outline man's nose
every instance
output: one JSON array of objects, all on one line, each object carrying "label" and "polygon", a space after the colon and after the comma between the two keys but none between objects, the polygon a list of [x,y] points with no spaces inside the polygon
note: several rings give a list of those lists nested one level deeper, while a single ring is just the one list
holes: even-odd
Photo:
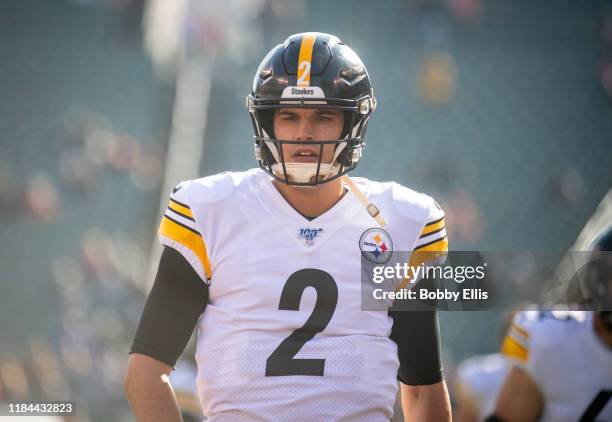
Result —
[{"label": "man's nose", "polygon": [[296,140],[302,140],[306,141],[313,140],[313,130],[314,130],[312,122],[307,119],[301,119],[301,120],[298,126],[296,136]]}]

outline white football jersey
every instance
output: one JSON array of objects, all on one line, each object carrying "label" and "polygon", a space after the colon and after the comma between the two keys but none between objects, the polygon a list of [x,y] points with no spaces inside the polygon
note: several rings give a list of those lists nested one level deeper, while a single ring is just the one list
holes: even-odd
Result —
[{"label": "white football jersey", "polygon": [[[199,322],[196,357],[198,366],[198,387],[204,414],[212,421],[389,421],[397,391],[398,349],[389,337],[393,321],[386,312],[361,310],[360,236],[377,224],[350,191],[327,212],[310,222],[286,202],[263,171],[256,169],[244,172],[220,174],[182,183],[175,188],[159,230],[160,241],[182,253],[209,287],[209,302]],[[394,183],[378,183],[359,178],[353,178],[358,187],[380,210],[387,222],[385,231],[395,251],[447,250],[443,212],[431,198]]]},{"label": "white football jersey", "polygon": [[[612,350],[603,343],[593,329],[593,312],[559,311],[525,311],[516,315],[502,346],[502,352],[511,358],[527,372],[538,386],[545,402],[541,422],[573,422],[581,420],[598,421],[612,421]],[[588,413],[592,418],[581,419]]]},{"label": "white football jersey", "polygon": [[479,421],[484,421],[489,415],[494,414],[497,396],[510,367],[508,359],[498,352],[494,354],[480,355],[469,358],[462,362],[457,369],[457,376],[458,388],[466,395],[472,399],[476,407]]}]

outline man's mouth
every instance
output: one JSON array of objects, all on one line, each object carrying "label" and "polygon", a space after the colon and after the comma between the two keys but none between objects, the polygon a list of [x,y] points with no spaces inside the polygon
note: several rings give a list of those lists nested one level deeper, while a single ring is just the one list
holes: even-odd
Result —
[{"label": "man's mouth", "polygon": [[319,156],[315,149],[311,148],[299,148],[294,151],[292,158],[292,162],[307,163],[314,163],[318,162]]}]

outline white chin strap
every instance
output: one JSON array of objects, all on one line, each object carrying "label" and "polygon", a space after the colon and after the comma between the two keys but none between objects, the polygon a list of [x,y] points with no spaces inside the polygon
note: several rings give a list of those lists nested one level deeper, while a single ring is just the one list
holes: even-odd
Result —
[{"label": "white chin strap", "polygon": [[[285,163],[286,175],[289,181],[300,183],[308,183],[317,175],[317,163],[301,163],[290,162]],[[340,166],[338,165],[321,163],[319,170],[319,180],[324,180],[330,176],[338,173]],[[281,178],[285,178],[282,164],[277,163],[277,164],[272,165],[272,169],[275,174]]]}]

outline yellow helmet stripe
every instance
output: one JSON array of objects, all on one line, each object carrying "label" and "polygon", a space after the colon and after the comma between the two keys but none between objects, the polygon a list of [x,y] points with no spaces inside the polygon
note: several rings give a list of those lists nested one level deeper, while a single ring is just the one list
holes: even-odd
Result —
[{"label": "yellow helmet stripe", "polygon": [[310,32],[304,34],[301,42],[298,61],[297,82],[297,86],[310,86],[310,76],[312,61],[312,56],[316,33]]}]

